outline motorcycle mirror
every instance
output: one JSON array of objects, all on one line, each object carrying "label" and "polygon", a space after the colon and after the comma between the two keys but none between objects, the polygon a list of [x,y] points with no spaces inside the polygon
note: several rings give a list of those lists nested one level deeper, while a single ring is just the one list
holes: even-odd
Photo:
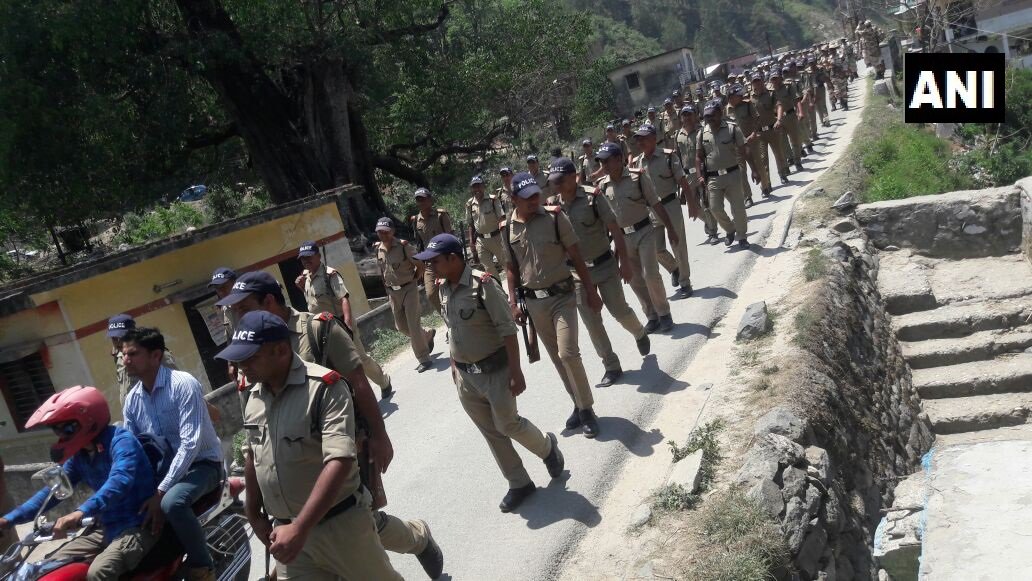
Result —
[{"label": "motorcycle mirror", "polygon": [[34,476],[39,476],[51,491],[55,499],[64,500],[72,496],[74,491],[66,473],[61,466],[57,465],[43,469]]}]

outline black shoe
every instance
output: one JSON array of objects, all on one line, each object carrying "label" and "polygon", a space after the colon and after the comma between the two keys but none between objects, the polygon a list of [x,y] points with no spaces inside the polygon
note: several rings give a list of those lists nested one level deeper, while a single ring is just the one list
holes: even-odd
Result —
[{"label": "black shoe", "polygon": [[782,173],[784,174],[779,174],[782,184],[785,184],[789,182],[789,179],[787,173]]},{"label": "black shoe", "polygon": [[381,399],[387,399],[391,397],[394,393],[392,384],[389,384],[381,389]]},{"label": "black shoe", "polygon": [[725,244],[728,248],[729,247],[734,243],[735,237],[734,233],[728,233],[725,240]]},{"label": "black shoe", "polygon": [[804,171],[803,167],[801,163],[797,163],[796,165],[797,171],[801,172]]},{"label": "black shoe", "polygon": [[660,320],[659,332],[668,332],[673,329],[674,324],[672,320],[672,316],[669,314],[664,316],[660,316]]},{"label": "black shoe", "polygon": [[678,285],[679,277],[679,270],[680,269],[676,268],[671,272],[671,285],[676,287]]},{"label": "black shoe", "polygon": [[436,329],[431,329],[428,333],[429,335],[428,342],[428,352],[432,353],[434,348],[434,341],[436,333]]},{"label": "black shoe", "polygon": [[691,297],[693,293],[693,289],[691,285],[681,286],[675,293],[674,299],[683,299]]},{"label": "black shoe", "polygon": [[640,338],[636,339],[636,345],[641,356],[645,356],[649,354],[651,350],[651,345],[649,337],[647,330]]},{"label": "black shoe", "polygon": [[565,426],[567,430],[573,430],[580,427],[581,423],[579,411],[576,407],[573,411],[567,420]]},{"label": "black shoe", "polygon": [[656,332],[659,328],[659,323],[658,319],[649,319],[644,328],[646,335]]},{"label": "black shoe", "polygon": [[580,410],[580,418],[582,425],[582,431],[585,437],[590,439],[596,437],[599,432],[599,428],[597,418],[591,408]]},{"label": "black shoe", "polygon": [[745,207],[747,208],[751,208],[754,204],[754,202],[751,195],[747,196],[744,202]]},{"label": "black shoe", "polygon": [[428,536],[426,548],[416,555],[417,559],[430,579],[437,579],[443,574],[443,553],[430,532],[428,525],[427,532]]},{"label": "black shoe", "polygon": [[811,144],[807,146],[810,154],[815,154],[814,146]]},{"label": "black shoe", "polygon": [[745,239],[741,239],[743,240],[739,240],[739,247],[742,249],[749,249],[750,247],[750,243]]},{"label": "black shoe", "polygon": [[713,234],[708,234],[706,239],[705,241],[707,244],[714,245],[718,243],[719,242],[719,238],[717,235]]},{"label": "black shoe", "polygon": [[804,158],[808,156],[808,153],[806,149],[806,148],[805,144],[801,149],[800,154],[800,158]]},{"label": "black shoe", "polygon": [[552,478],[558,478],[562,473],[565,465],[564,461],[564,457],[558,446],[556,436],[548,432],[547,437],[552,445],[549,455],[544,459],[544,463],[549,474]]},{"label": "black shoe", "polygon": [[768,187],[769,188],[766,188],[761,191],[761,195],[763,199],[769,199],[772,193],[772,188]]},{"label": "black shoe", "polygon": [[427,361],[428,362],[423,362],[418,365],[416,369],[417,373],[422,373],[431,369],[433,366],[431,362]]},{"label": "black shoe", "polygon": [[607,370],[604,374],[600,382],[595,387],[607,387],[612,385],[621,377],[623,373],[621,369],[616,369],[614,370]]},{"label": "black shoe", "polygon": [[501,512],[506,513],[510,512],[517,508],[524,500],[536,491],[536,486],[532,483],[523,487],[509,490],[499,505]]}]

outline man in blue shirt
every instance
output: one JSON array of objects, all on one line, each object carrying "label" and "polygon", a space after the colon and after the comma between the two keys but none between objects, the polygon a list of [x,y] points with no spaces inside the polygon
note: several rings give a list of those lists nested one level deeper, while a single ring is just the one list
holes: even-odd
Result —
[{"label": "man in blue shirt", "polygon": [[197,380],[186,372],[171,370],[162,363],[165,346],[164,338],[157,329],[137,327],[123,337],[123,356],[127,371],[140,379],[127,395],[123,412],[125,427],[135,435],[148,434],[167,445],[167,449],[174,453],[165,476],[160,480],[151,498],[146,503],[144,524],[157,533],[167,519],[187,553],[185,563],[187,581],[214,581],[213,563],[203,530],[191,506],[200,498],[218,487],[222,478],[222,449]]},{"label": "man in blue shirt", "polygon": [[[139,441],[128,430],[110,425],[110,409],[103,395],[93,387],[75,386],[53,395],[28,420],[25,427],[50,426],[60,439],[51,449],[51,458],[62,463],[71,483],[84,482],[96,492],[73,512],[57,520],[54,526],[55,537],[63,537],[67,531],[78,528],[85,517],[94,517],[102,528],[65,543],[52,559],[75,558],[92,559],[87,576],[88,581],[115,580],[134,569],[156,542],[157,536],[142,526],[143,516],[139,509],[154,491],[155,479],[151,465]],[[48,488],[43,488],[25,503],[0,519],[0,530],[32,520],[48,495]],[[48,509],[61,502],[52,498]]]}]

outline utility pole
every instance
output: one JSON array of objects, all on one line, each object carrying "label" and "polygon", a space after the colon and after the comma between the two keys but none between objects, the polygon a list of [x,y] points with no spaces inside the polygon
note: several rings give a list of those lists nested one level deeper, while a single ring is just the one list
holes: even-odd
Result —
[{"label": "utility pole", "polygon": [[765,32],[765,37],[768,47],[769,56],[773,58],[773,52],[769,37],[769,32]]}]

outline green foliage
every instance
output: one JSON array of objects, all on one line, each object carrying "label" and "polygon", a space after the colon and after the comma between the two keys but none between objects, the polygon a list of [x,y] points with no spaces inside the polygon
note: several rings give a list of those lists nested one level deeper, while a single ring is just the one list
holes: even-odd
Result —
[{"label": "green foliage", "polygon": [[114,240],[118,243],[126,243],[132,245],[143,244],[147,242],[164,238],[184,232],[188,227],[200,227],[206,224],[204,215],[195,207],[183,202],[174,202],[168,207],[160,207],[144,214],[128,213],[123,219],[121,230]]},{"label": "green foliage", "polygon": [[699,495],[691,492],[678,484],[667,484],[654,493],[653,502],[653,507],[658,510],[668,512],[682,511],[691,509],[698,505],[701,499]]},{"label": "green foliage", "polygon": [[894,125],[887,130],[884,135],[866,146],[862,152],[863,166],[871,176],[863,196],[865,201],[876,201],[907,198],[913,196],[935,194],[962,189],[971,183],[969,178],[949,168],[950,151],[947,143],[922,129],[906,125]]},{"label": "green foliage", "polygon": [[974,149],[956,158],[956,165],[960,174],[973,176],[977,186],[985,187],[1007,185],[1032,174],[1032,151],[1028,148],[1032,140],[1032,70],[1011,68],[1007,71],[1006,100],[1006,118],[1004,124],[967,124],[957,127],[957,135]]},{"label": "green foliage", "polygon": [[828,272],[829,261],[818,248],[810,248],[807,253],[803,267],[803,273],[806,281],[810,282],[824,276]]},{"label": "green foliage", "polygon": [[203,198],[206,217],[210,223],[216,223],[255,213],[268,208],[271,203],[267,194],[264,189],[257,189],[249,192],[224,186],[214,186],[208,189],[207,195]]},{"label": "green foliage", "polygon": [[615,110],[615,98],[612,85],[606,73],[617,66],[614,60],[607,58],[603,58],[594,62],[587,70],[582,73],[574,99],[572,119],[575,133],[579,135],[586,134],[611,119]]},{"label": "green foliage", "polygon": [[702,531],[708,542],[695,557],[686,578],[719,581],[766,581],[777,577],[787,564],[789,555],[780,527],[758,504],[740,491],[734,490],[715,498],[702,513],[701,519]]},{"label": "green foliage", "polygon": [[234,434],[232,442],[233,463],[239,466],[244,466],[244,456],[241,447],[246,438],[246,431],[241,431]]},{"label": "green foliage", "polygon": [[792,340],[797,344],[802,344],[808,339],[819,320],[818,309],[809,307],[798,310],[793,318],[793,326],[795,330],[795,335]]},{"label": "green foliage", "polygon": [[672,440],[668,442],[672,455],[672,462],[675,463],[702,449],[703,454],[700,470],[700,481],[699,490],[694,493],[677,484],[667,485],[655,492],[653,498],[653,506],[659,510],[670,511],[686,510],[695,507],[701,499],[701,493],[707,491],[715,476],[717,467],[723,458],[719,445],[718,434],[725,427],[722,419],[717,418],[692,431],[683,447]]}]

